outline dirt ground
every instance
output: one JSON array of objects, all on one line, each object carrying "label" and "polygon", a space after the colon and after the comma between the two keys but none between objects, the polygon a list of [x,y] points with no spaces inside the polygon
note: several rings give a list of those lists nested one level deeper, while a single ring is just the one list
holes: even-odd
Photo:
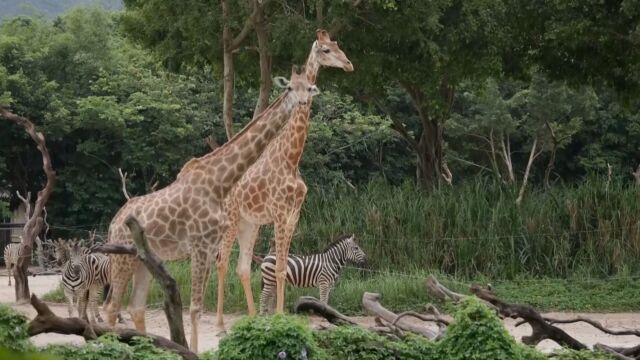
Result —
[{"label": "dirt ground", "polygon": [[[635,336],[613,336],[607,335],[588,325],[580,323],[574,324],[560,325],[560,327],[579,340],[591,346],[598,342],[607,344],[611,346],[636,346],[640,341]],[[599,321],[606,327],[614,329],[640,329],[640,313],[588,313],[588,317],[594,320]],[[215,326],[215,314],[207,312],[202,315],[199,338],[200,351],[215,349],[220,339]],[[32,318],[36,315],[31,305],[16,305],[14,301],[14,289],[7,285],[7,276],[0,274],[0,303],[8,304]],[[162,310],[154,309],[148,311],[146,316],[147,330],[151,333],[169,337],[169,333],[166,319]],[[40,296],[56,288],[60,280],[60,276],[40,276],[36,277],[29,277],[29,284],[32,292]],[[39,346],[52,343],[81,343],[85,341],[78,336],[53,334],[43,334],[33,337],[34,343]],[[519,338],[530,333],[529,325],[525,325],[515,328],[515,321],[508,319],[504,322],[508,330],[514,337]],[[52,310],[60,316],[66,316],[67,312],[66,304],[49,304]],[[538,345],[538,348],[544,351],[550,351],[559,347],[554,342],[547,340]],[[550,313],[546,315],[556,318],[569,318],[581,315],[580,313]],[[242,314],[227,314],[225,318],[228,329]],[[373,325],[373,317],[362,316],[354,319],[364,325]],[[190,334],[189,314],[186,310],[184,314],[186,335],[189,340]],[[317,326],[323,324],[325,320],[318,318],[311,318],[312,324]],[[128,313],[124,318],[129,320]]]}]

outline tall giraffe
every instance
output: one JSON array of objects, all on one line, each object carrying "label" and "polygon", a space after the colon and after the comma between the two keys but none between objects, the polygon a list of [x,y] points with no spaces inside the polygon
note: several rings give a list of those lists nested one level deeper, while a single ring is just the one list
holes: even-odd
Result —
[{"label": "tall giraffe", "polygon": [[[256,311],[250,283],[250,266],[256,239],[261,225],[273,223],[275,228],[277,300],[277,311],[282,313],[284,305],[284,283],[286,275],[286,260],[292,235],[296,227],[302,205],[308,188],[299,174],[298,167],[308,132],[311,103],[296,109],[282,131],[259,158],[234,186],[225,201],[229,225],[220,247],[217,261],[218,277],[217,324],[220,330],[224,331],[223,309],[224,293],[224,283],[227,271],[231,248],[237,236],[240,247],[240,254],[236,271],[244,288],[249,314],[254,315]],[[322,56],[338,52],[344,64],[343,69],[348,72],[353,71],[353,66],[325,30],[318,30],[317,39],[305,65],[307,78],[311,83],[315,81]]]},{"label": "tall giraffe", "polygon": [[[165,188],[143,196],[131,198],[114,217],[109,227],[109,242],[117,244],[132,244],[132,236],[124,221],[133,214],[143,227],[151,249],[163,260],[191,259],[191,294],[190,315],[192,327],[190,347],[196,352],[198,337],[198,321],[210,273],[210,267],[219,242],[226,229],[226,215],[222,208],[224,197],[282,127],[295,109],[305,106],[318,91],[315,85],[310,83],[304,73],[292,72],[290,82],[283,78],[276,78],[276,84],[286,88],[286,92],[267,109],[252,121],[237,135],[224,145],[211,153],[191,160],[185,164],[174,182]],[[134,257],[126,255],[111,255],[111,279],[112,293],[107,312],[109,325],[114,326],[128,280],[133,276],[133,289],[130,299],[130,311],[137,330],[145,331],[144,314],[151,275],[147,268]]]}]

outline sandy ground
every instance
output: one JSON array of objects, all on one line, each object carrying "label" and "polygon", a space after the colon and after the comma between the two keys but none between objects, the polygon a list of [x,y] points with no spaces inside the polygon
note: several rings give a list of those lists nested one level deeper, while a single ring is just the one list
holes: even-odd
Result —
[{"label": "sandy ground", "polygon": [[[607,344],[611,346],[634,346],[640,343],[639,338],[632,336],[613,336],[607,335],[588,325],[580,323],[576,324],[559,325],[560,327],[579,340],[591,346],[598,342]],[[599,321],[606,327],[613,329],[640,329],[640,313],[588,313],[588,317],[594,320]],[[207,312],[202,315],[199,336],[200,351],[215,349],[218,344],[220,337],[215,326],[215,314]],[[7,277],[0,274],[0,303],[5,303],[24,313],[30,318],[35,317],[35,312],[30,305],[15,305],[13,287],[7,286]],[[148,311],[146,316],[147,330],[151,333],[169,337],[169,333],[166,319],[162,310],[153,309]],[[40,276],[36,277],[29,277],[29,284],[32,292],[40,296],[56,288],[60,280],[60,276]],[[35,344],[39,346],[52,343],[81,343],[85,341],[78,336],[53,334],[42,334],[32,338]],[[527,324],[516,328],[514,320],[508,319],[504,321],[508,330],[514,337],[519,338],[530,333],[530,328]],[[67,312],[66,305],[62,304],[49,304],[52,310],[60,316],[66,316]],[[560,347],[554,342],[547,340],[538,345],[538,348],[544,351],[550,351]],[[581,313],[549,313],[548,316],[561,319],[576,317]],[[241,315],[227,314],[225,319],[228,329]],[[355,317],[356,321],[364,325],[373,325],[373,317]],[[185,320],[185,329],[188,340],[190,336],[189,313],[185,312],[183,316]],[[325,320],[318,318],[311,318],[313,326],[325,324]],[[129,320],[128,314],[125,314],[125,319]]]}]

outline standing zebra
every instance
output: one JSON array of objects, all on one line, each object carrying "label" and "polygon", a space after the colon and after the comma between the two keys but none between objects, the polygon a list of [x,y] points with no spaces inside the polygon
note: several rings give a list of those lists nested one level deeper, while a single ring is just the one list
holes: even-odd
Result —
[{"label": "standing zebra", "polygon": [[6,267],[8,274],[8,286],[11,286],[11,279],[13,276],[13,272],[16,266],[17,266],[18,260],[21,255],[20,251],[21,243],[10,243],[5,247],[4,252],[4,258]]},{"label": "standing zebra", "polygon": [[65,296],[68,302],[68,309],[69,317],[71,317],[73,312],[73,305],[77,297],[78,304],[78,312],[79,316],[86,319],[87,301],[87,296],[91,315],[90,322],[95,322],[96,319],[101,322],[103,321],[98,310],[97,302],[104,286],[109,283],[110,267],[109,257],[105,255],[89,253],[89,249],[83,247],[78,243],[74,243],[69,246],[59,242],[56,246],[56,257],[59,264],[64,262],[62,280]]},{"label": "standing zebra", "polygon": [[[358,265],[364,265],[368,257],[356,243],[353,235],[342,235],[320,253],[307,256],[301,256],[289,255],[287,263],[287,282],[296,287],[318,287],[320,292],[320,302],[328,303],[329,294],[343,266],[347,263],[352,263]],[[260,301],[260,313],[264,315],[267,311],[272,311],[274,307],[276,285],[275,274],[275,265],[276,259],[274,255],[268,255],[262,260],[261,269],[263,286]]]}]

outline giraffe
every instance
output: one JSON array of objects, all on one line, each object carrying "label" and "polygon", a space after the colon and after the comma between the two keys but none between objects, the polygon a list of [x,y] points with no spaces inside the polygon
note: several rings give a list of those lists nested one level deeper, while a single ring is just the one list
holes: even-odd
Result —
[{"label": "giraffe", "polygon": [[[250,266],[253,250],[260,226],[273,223],[275,228],[277,300],[277,311],[282,313],[284,305],[284,284],[286,273],[286,264],[291,238],[297,224],[301,208],[307,192],[307,188],[298,171],[298,165],[302,154],[308,131],[311,103],[296,109],[288,123],[260,157],[234,186],[224,202],[229,226],[220,245],[217,261],[218,277],[217,324],[220,332],[224,332],[223,308],[224,294],[224,283],[227,271],[231,248],[237,236],[240,247],[240,253],[236,271],[244,288],[249,314],[254,316],[256,311],[250,283]],[[353,71],[353,65],[331,39],[326,31],[320,29],[317,33],[317,40],[305,64],[308,81],[315,82],[319,67],[322,63],[322,56],[334,52],[338,52],[345,71]]]},{"label": "giraffe", "polygon": [[[225,195],[275,136],[296,108],[306,105],[319,90],[308,81],[304,73],[293,68],[289,82],[284,78],[274,78],[276,84],[287,89],[285,93],[253,120],[237,135],[224,145],[213,152],[198,158],[191,159],[184,165],[174,182],[164,188],[146,195],[131,198],[116,214],[109,227],[109,242],[117,244],[132,244],[132,236],[124,221],[133,214],[143,227],[151,249],[163,260],[191,259],[191,293],[190,316],[192,329],[190,348],[197,352],[198,332],[198,321],[208,282],[212,260],[220,240],[226,229],[226,216],[222,208]],[[111,299],[107,311],[109,325],[114,326],[128,280],[133,276],[133,286],[129,309],[137,330],[145,331],[144,314],[151,274],[141,262],[132,256],[111,254]]]}]

